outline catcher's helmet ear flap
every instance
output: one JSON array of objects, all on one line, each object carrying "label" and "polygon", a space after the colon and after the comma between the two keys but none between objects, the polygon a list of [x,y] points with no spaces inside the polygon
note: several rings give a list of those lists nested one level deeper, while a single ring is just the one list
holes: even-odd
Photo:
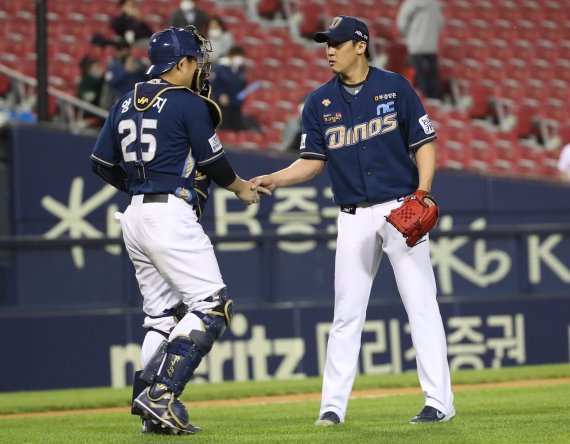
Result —
[{"label": "catcher's helmet ear flap", "polygon": [[198,39],[195,33],[185,29],[179,28],[171,27],[164,30],[157,32],[151,36],[148,51],[148,56],[152,64],[146,72],[147,75],[156,76],[161,74],[169,70],[173,67],[184,57],[190,56],[199,59],[204,58],[204,53],[203,42]]}]

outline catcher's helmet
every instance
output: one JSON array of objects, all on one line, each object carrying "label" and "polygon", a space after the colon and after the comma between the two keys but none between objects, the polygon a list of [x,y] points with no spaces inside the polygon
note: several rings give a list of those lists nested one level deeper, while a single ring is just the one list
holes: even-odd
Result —
[{"label": "catcher's helmet", "polygon": [[156,76],[169,70],[184,57],[189,56],[199,59],[204,59],[206,51],[211,52],[210,42],[197,32],[196,27],[190,26],[186,28],[171,27],[155,33],[151,36],[148,51],[148,55],[152,64],[146,72],[147,75]]}]

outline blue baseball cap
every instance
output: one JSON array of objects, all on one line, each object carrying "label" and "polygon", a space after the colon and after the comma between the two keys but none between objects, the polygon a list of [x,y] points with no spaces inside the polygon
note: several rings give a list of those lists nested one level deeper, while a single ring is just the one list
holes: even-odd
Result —
[{"label": "blue baseball cap", "polygon": [[327,31],[319,32],[314,35],[314,42],[323,43],[329,40],[341,43],[349,40],[369,42],[369,32],[365,23],[353,17],[341,15],[334,18]]}]

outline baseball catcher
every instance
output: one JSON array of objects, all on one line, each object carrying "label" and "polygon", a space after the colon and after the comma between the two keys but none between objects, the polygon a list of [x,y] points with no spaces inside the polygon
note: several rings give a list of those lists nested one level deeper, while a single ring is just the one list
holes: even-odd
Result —
[{"label": "baseball catcher", "polygon": [[210,181],[232,192],[246,205],[259,203],[259,189],[252,191],[252,184],[238,176],[229,162],[216,132],[222,118],[218,105],[210,99],[211,89],[208,83],[210,42],[192,26],[183,29],[171,27],[155,33],[150,39],[148,53],[152,64],[146,73],[152,78],[147,82],[138,83],[113,106],[97,140],[91,156],[94,172],[112,185],[130,195],[130,203],[123,213],[117,213],[127,251],[135,269],[140,291],[143,297],[144,327],[147,331],[141,350],[141,371],[136,373],[133,388],[132,412],[142,418],[141,433],[173,434],[192,434],[202,430],[190,422],[189,414],[180,397],[198,366],[230,324],[233,314],[233,302],[222,278],[212,244],[199,221],[207,201]]},{"label": "baseball catcher", "polygon": [[[420,241],[436,224],[439,218],[439,208],[433,196],[429,193],[423,190],[419,190],[405,197],[401,206],[393,210],[386,218],[406,239],[406,244],[410,247],[417,245]],[[427,204],[426,200],[431,201],[431,205]]]}]

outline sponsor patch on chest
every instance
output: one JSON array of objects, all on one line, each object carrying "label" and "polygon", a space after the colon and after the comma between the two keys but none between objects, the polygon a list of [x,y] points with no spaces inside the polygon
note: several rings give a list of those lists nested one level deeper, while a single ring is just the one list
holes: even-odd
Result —
[{"label": "sponsor patch on chest", "polygon": [[323,123],[326,125],[334,124],[342,122],[342,112],[337,112],[333,113],[330,113],[323,115]]}]

